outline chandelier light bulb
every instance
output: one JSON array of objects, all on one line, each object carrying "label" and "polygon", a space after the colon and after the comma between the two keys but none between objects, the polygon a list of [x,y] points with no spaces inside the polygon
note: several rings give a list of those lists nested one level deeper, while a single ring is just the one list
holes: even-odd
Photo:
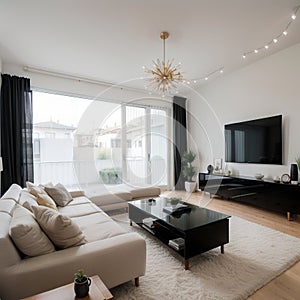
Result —
[{"label": "chandelier light bulb", "polygon": [[287,31],[283,31],[283,35],[287,36],[286,35],[288,34]]},{"label": "chandelier light bulb", "polygon": [[197,83],[197,80],[192,81],[195,83]]},{"label": "chandelier light bulb", "polygon": [[296,19],[296,14],[294,14],[296,13],[292,14],[291,18],[294,20]]},{"label": "chandelier light bulb", "polygon": [[254,53],[258,53],[258,50],[256,49],[255,48]]},{"label": "chandelier light bulb", "polygon": [[244,60],[246,57],[245,53],[242,57],[243,57]]},{"label": "chandelier light bulb", "polygon": [[265,45],[264,48],[267,49],[270,47],[267,45]]},{"label": "chandelier light bulb", "polygon": [[221,74],[224,72],[222,68],[220,71]]},{"label": "chandelier light bulb", "polygon": [[208,79],[208,77],[205,77],[206,82]]},{"label": "chandelier light bulb", "polygon": [[278,41],[275,37],[273,40],[274,43],[277,43]]}]

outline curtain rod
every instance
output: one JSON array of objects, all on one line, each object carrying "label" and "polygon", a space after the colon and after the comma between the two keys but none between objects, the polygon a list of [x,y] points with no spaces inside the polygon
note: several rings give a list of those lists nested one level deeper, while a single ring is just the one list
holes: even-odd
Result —
[{"label": "curtain rod", "polygon": [[87,78],[82,77],[64,73],[43,69],[27,66],[23,66],[23,70],[27,72],[29,72],[47,75],[55,77],[59,77],[61,78],[68,79],[76,81],[88,83],[105,86],[108,87],[115,87],[121,89],[132,91],[145,93],[145,91],[141,89],[130,87],[125,86],[103,81]]}]

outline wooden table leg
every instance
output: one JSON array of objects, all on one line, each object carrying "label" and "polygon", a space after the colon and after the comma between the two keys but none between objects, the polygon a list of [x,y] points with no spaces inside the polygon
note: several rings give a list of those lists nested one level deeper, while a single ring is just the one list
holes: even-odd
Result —
[{"label": "wooden table leg", "polygon": [[224,254],[224,245],[221,245],[221,253]]},{"label": "wooden table leg", "polygon": [[138,287],[139,285],[139,277],[136,277],[135,280],[135,286]]},{"label": "wooden table leg", "polygon": [[130,226],[132,226],[132,220],[130,220]]},{"label": "wooden table leg", "polygon": [[184,262],[185,264],[185,270],[189,270],[189,260],[187,259],[186,258]]},{"label": "wooden table leg", "polygon": [[291,219],[291,213],[289,212],[287,212],[287,218],[289,222]]}]

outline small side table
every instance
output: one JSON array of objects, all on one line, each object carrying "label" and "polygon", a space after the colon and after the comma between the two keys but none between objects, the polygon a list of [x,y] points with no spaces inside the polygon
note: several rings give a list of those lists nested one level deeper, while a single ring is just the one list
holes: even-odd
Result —
[{"label": "small side table", "polygon": [[74,287],[73,283],[45,292],[32,296],[22,299],[25,300],[51,300],[56,299],[85,300],[106,300],[114,298],[107,288],[99,277],[100,276],[96,275],[91,277],[91,283],[88,296],[83,298],[79,298],[75,297]]}]

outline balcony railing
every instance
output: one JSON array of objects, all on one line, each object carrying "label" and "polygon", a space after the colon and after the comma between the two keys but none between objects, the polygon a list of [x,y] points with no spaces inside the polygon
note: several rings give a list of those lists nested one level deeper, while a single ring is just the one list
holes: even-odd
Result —
[{"label": "balcony railing", "polygon": [[[99,175],[99,170],[109,167],[115,167],[112,161],[95,160],[97,161],[72,161],[50,162],[34,162],[34,182],[37,184],[46,183],[50,182],[55,183],[59,182],[69,187],[79,187],[83,185],[94,183],[101,183]],[[145,183],[149,183],[157,185],[167,185],[167,173],[165,160],[160,158],[156,159],[157,158],[152,159],[150,164],[144,159],[132,157],[134,158],[126,158],[127,167],[126,182],[141,184]],[[147,175],[147,169],[148,171],[148,178]]]}]

